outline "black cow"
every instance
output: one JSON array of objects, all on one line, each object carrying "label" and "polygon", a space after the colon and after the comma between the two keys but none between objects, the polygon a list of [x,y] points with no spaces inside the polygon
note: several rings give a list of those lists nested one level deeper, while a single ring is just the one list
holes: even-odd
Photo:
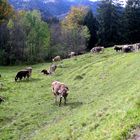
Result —
[{"label": "black cow", "polygon": [[15,78],[15,81],[19,80],[17,79],[22,80],[22,78],[27,78],[27,80],[30,76],[30,74],[28,70],[22,70],[18,72]]},{"label": "black cow", "polygon": [[114,48],[115,51],[118,52],[122,51],[123,47],[122,49],[122,46],[119,46],[115,45]]},{"label": "black cow", "polygon": [[44,69],[40,72],[43,73],[45,75],[50,75],[50,71],[49,73],[48,70]]}]

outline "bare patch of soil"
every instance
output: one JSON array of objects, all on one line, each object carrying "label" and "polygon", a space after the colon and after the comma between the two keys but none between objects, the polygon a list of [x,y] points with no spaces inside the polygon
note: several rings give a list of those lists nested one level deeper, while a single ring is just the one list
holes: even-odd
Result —
[{"label": "bare patch of soil", "polygon": [[140,140],[140,127],[136,129],[132,132],[132,133],[130,138],[127,140]]}]

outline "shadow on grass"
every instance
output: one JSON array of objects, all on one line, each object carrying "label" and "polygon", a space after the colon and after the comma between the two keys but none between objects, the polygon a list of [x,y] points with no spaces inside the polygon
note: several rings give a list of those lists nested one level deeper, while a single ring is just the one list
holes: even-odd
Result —
[{"label": "shadow on grass", "polygon": [[78,75],[73,79],[76,80],[82,80],[84,77],[80,75]]},{"label": "shadow on grass", "polygon": [[59,63],[58,68],[68,68],[68,66],[60,64]]},{"label": "shadow on grass", "polygon": [[65,105],[68,106],[70,106],[71,109],[76,108],[84,104],[82,103],[84,102],[69,102]]},{"label": "shadow on grass", "polygon": [[2,88],[1,87],[0,92],[5,92],[9,90],[11,88]]},{"label": "shadow on grass", "polygon": [[[68,102],[65,104],[62,102],[60,107],[65,107],[66,106],[71,108],[72,109],[76,108],[84,104],[81,102]],[[59,102],[55,103],[53,103],[53,105],[58,106],[59,106]]]},{"label": "shadow on grass", "polygon": [[16,82],[19,83],[23,83],[21,82],[25,83],[28,82],[26,83],[31,82],[37,82],[43,80],[40,78],[32,78],[28,79],[24,79]]}]

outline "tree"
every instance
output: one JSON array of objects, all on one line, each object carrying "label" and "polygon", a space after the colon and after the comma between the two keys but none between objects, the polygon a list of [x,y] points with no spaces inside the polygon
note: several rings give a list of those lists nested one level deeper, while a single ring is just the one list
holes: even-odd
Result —
[{"label": "tree", "polygon": [[120,42],[121,38],[121,32],[120,28],[121,26],[121,22],[122,10],[119,3],[117,3],[117,0],[103,0],[101,4],[99,5],[98,14],[99,29],[98,32],[99,39],[98,42],[100,45],[111,46],[119,42]]},{"label": "tree", "polygon": [[65,39],[64,40],[66,41],[64,41],[67,46],[69,51],[73,51],[78,52],[85,50],[87,47],[87,41],[89,40],[90,36],[89,30],[87,26],[85,25],[84,24],[84,20],[87,13],[87,8],[85,7],[72,7],[71,11],[70,12],[65,18],[62,22],[62,34]]},{"label": "tree", "polygon": [[90,36],[88,28],[85,26],[80,27],[82,28],[74,28],[70,30],[62,29],[62,35],[64,39],[63,39],[65,44],[63,44],[67,46],[67,48],[68,52],[74,51],[78,53],[82,52],[82,51],[86,50],[87,46],[87,40],[88,40]]},{"label": "tree", "polygon": [[9,31],[7,28],[7,27],[6,23],[3,23],[0,27],[0,64],[5,65],[7,65],[7,57],[9,56],[8,52],[9,48],[8,50],[9,46],[8,48],[8,42],[10,38]]},{"label": "tree", "polygon": [[93,13],[91,9],[87,9],[87,12],[85,18],[84,16],[84,20],[83,25],[87,26],[88,30],[89,28],[90,37],[88,43],[87,49],[89,49],[89,51],[92,47],[93,49],[93,47],[97,42],[97,38],[98,40],[97,35],[98,24],[96,19],[93,15]]},{"label": "tree", "polygon": [[11,16],[13,11],[12,7],[8,4],[7,0],[0,0],[0,24],[1,24]]},{"label": "tree", "polygon": [[47,23],[41,20],[41,14],[37,11],[33,10],[35,11],[29,12],[21,13],[22,15],[21,22],[20,20],[22,27],[23,25],[24,30],[26,34],[26,46],[27,46],[25,51],[27,52],[27,59],[26,61],[34,62],[35,61],[40,61],[44,60],[47,56],[47,48],[49,47],[50,43],[50,34]]},{"label": "tree", "polygon": [[140,0],[128,0],[127,3],[125,10],[124,18],[125,20],[126,30],[125,34],[126,32],[126,38],[127,42],[131,43],[135,43],[140,41],[140,37],[139,39],[140,33]]},{"label": "tree", "polygon": [[81,6],[79,7],[72,7],[69,13],[62,22],[63,29],[64,28],[69,29],[73,29],[73,28],[82,26],[84,21],[84,19],[86,15],[87,11],[87,7]]},{"label": "tree", "polygon": [[8,23],[3,23],[0,27],[1,34],[0,35],[0,64],[7,65],[17,64],[26,63],[33,63],[40,62],[44,61],[47,57],[48,53],[48,48],[50,45],[50,32],[48,28],[48,24],[47,23],[42,21],[40,13],[37,11],[27,12],[24,11],[17,13],[14,18],[11,18]]}]

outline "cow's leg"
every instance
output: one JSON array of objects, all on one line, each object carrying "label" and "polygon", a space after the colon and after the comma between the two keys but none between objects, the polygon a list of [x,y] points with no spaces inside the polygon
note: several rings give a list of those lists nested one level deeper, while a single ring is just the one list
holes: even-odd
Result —
[{"label": "cow's leg", "polygon": [[55,104],[57,104],[57,96],[55,94]]},{"label": "cow's leg", "polygon": [[22,76],[18,79],[22,80]]},{"label": "cow's leg", "polygon": [[68,97],[64,96],[64,105],[66,105],[66,98]]},{"label": "cow's leg", "polygon": [[26,76],[29,81],[29,79],[30,75],[28,73],[27,76]]},{"label": "cow's leg", "polygon": [[62,98],[62,96],[60,96],[60,99],[59,106],[61,106]]}]

